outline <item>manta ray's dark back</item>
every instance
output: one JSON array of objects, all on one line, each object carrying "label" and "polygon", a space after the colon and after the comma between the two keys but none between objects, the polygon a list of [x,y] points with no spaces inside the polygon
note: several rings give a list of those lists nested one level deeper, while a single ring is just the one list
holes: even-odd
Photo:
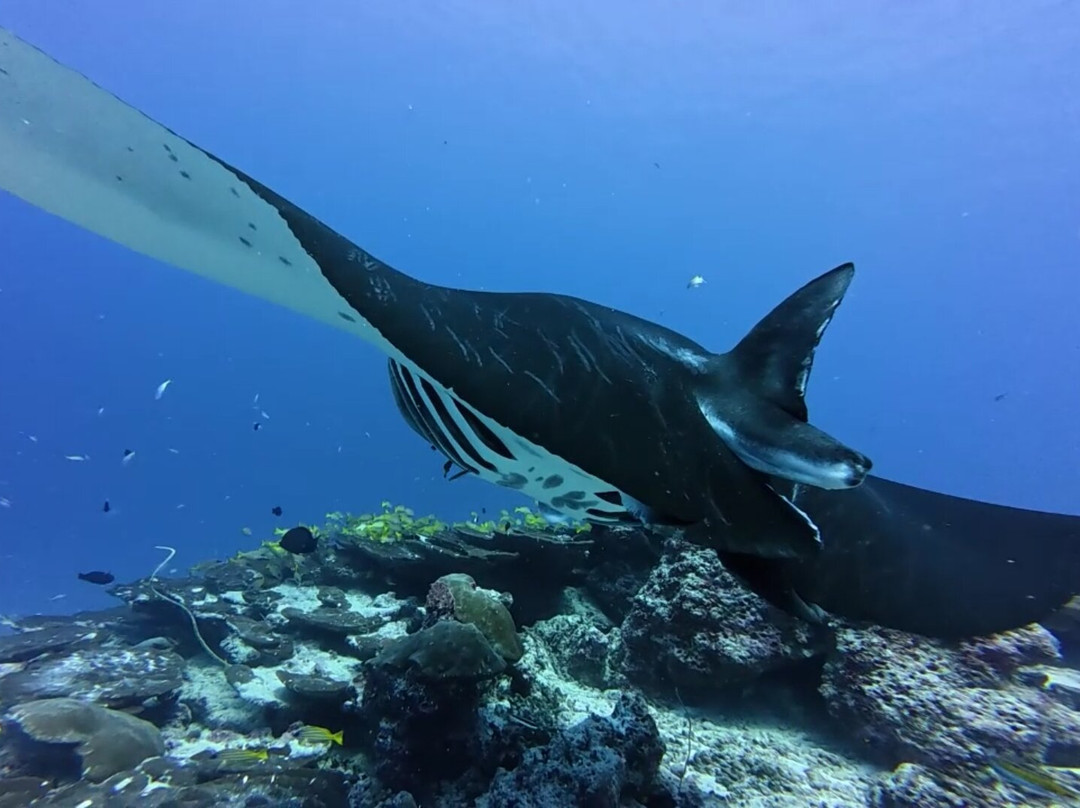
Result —
[{"label": "manta ray's dark back", "polygon": [[802,487],[796,500],[822,530],[823,549],[815,559],[786,565],[790,583],[802,598],[840,616],[942,638],[960,638],[1006,630],[1039,621],[1080,592],[1080,516],[1026,510],[962,498],[869,476],[859,488],[841,493]]}]

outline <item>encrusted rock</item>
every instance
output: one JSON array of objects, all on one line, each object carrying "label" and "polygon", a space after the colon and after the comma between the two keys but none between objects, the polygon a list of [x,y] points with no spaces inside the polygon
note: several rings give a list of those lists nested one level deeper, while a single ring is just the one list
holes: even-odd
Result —
[{"label": "encrusted rock", "polygon": [[[893,630],[844,628],[838,631],[836,649],[825,665],[821,690],[831,714],[872,753],[891,766],[906,760],[932,767],[953,765],[980,766],[1005,755],[1038,760],[1052,742],[1067,748],[1076,733],[1050,699],[1036,689],[1012,683],[1005,671],[1032,658],[1016,650],[1027,646],[1037,660],[1044,658],[1042,642],[1006,634],[954,646]],[[1000,650],[976,647],[998,645]]]},{"label": "encrusted rock", "polygon": [[287,690],[295,695],[312,700],[343,703],[353,696],[354,692],[351,682],[334,680],[327,677],[312,675],[303,675],[280,670],[275,673]]},{"label": "encrusted rock", "polygon": [[613,631],[603,632],[589,620],[577,615],[560,615],[537,623],[528,630],[536,634],[548,648],[560,672],[567,677],[593,687],[602,688],[610,684],[610,677],[607,665]]},{"label": "encrusted rock", "polygon": [[221,641],[221,649],[233,662],[259,666],[268,666],[277,665],[291,658],[295,651],[292,639],[277,634],[266,624],[241,615],[235,615],[228,618],[227,625],[235,633]]},{"label": "encrusted rock", "polygon": [[1075,665],[1080,664],[1080,594],[1070,600],[1061,609],[1041,622],[1061,641],[1065,658],[1069,664]]},{"label": "encrusted rock", "polygon": [[412,634],[389,641],[371,664],[378,667],[415,668],[422,679],[433,681],[459,680],[466,681],[478,681],[496,676],[506,668],[506,662],[492,648],[485,637],[475,625],[444,620]]},{"label": "encrusted rock", "polygon": [[227,682],[234,687],[252,682],[255,678],[255,674],[251,667],[243,664],[235,664],[227,666],[224,670],[224,675]]},{"label": "encrusted rock", "polygon": [[6,776],[0,778],[0,808],[25,808],[30,805],[38,805],[42,804],[35,801],[45,798],[48,793],[50,784],[48,780],[40,777],[24,776]]},{"label": "encrusted rock", "polygon": [[1038,624],[986,637],[973,638],[959,643],[958,652],[971,668],[986,667],[997,677],[1008,677],[1023,666],[1058,662],[1061,657],[1059,641],[1047,630]]},{"label": "encrusted rock", "polygon": [[25,771],[45,776],[72,771],[94,782],[99,782],[119,772],[131,769],[147,758],[162,755],[166,749],[160,732],[153,724],[128,714],[69,698],[54,698],[23,703],[9,712],[8,721],[29,743],[16,744]]},{"label": "encrusted rock", "polygon": [[217,594],[228,592],[241,592],[260,589],[268,583],[274,584],[280,576],[271,574],[271,580],[267,581],[265,565],[259,564],[256,558],[247,555],[221,562],[212,562],[195,567],[202,575],[203,582],[210,592]]},{"label": "encrusted rock", "polygon": [[337,587],[324,586],[317,589],[317,597],[320,602],[324,606],[331,608],[342,609],[347,608],[348,604],[348,599],[344,591]]},{"label": "encrusted rock", "polygon": [[68,625],[54,625],[31,631],[24,631],[6,636],[0,636],[0,663],[20,662],[32,659],[45,653],[62,650],[80,641],[94,636],[96,629],[91,627]]},{"label": "encrusted rock", "polygon": [[512,616],[507,608],[501,601],[498,594],[477,588],[475,580],[468,575],[456,573],[443,576],[432,584],[427,597],[426,607],[430,617],[436,620],[447,617],[476,626],[488,641],[492,648],[508,662],[513,663],[521,658],[523,651]]},{"label": "encrusted rock", "polygon": [[969,808],[976,805],[993,805],[1004,806],[1002,802],[994,800],[982,789],[977,789],[969,785],[937,775],[920,765],[904,762],[874,787],[871,796],[871,805],[875,808]]},{"label": "encrusted rock", "polygon": [[35,808],[72,808],[76,806],[107,806],[111,808],[191,808],[209,806],[216,808],[267,808],[271,806],[311,806],[315,808],[346,808],[348,788],[346,775],[339,771],[265,762],[242,772],[213,773],[195,766],[181,764],[168,758],[150,758],[132,771],[119,773],[98,784],[85,781],[56,790],[34,803]]},{"label": "encrusted rock", "polygon": [[1036,665],[1020,669],[1017,674],[1017,680],[1022,683],[1040,688],[1061,704],[1074,710],[1080,712],[1080,671],[1071,668],[1043,665]]},{"label": "encrusted rock", "polygon": [[506,668],[506,663],[475,625],[446,618],[412,634],[389,640],[381,653],[370,662],[363,692],[361,711],[372,728],[370,755],[381,785],[393,791],[406,790],[418,796],[426,795],[431,783],[459,779],[479,764],[485,753],[479,720],[480,682],[495,677]]},{"label": "encrusted rock", "polygon": [[0,698],[8,703],[41,698],[69,697],[116,707],[137,705],[151,698],[169,693],[180,687],[183,681],[184,659],[173,652],[146,648],[142,649],[92,649],[76,651],[66,656],[43,658],[30,663],[21,671],[0,678]]},{"label": "encrusted rock", "polygon": [[672,538],[665,546],[664,556],[636,596],[620,631],[624,650],[621,667],[628,678],[642,686],[669,693],[673,686],[681,689],[684,696],[695,691],[711,693],[719,686],[752,680],[764,672],[822,653],[826,641],[823,633],[773,607],[740,584],[738,580],[724,568],[714,552]]},{"label": "encrusted rock", "polygon": [[265,649],[281,644],[282,638],[274,633],[270,627],[263,623],[237,614],[229,619],[228,624],[237,634],[239,638],[252,647],[258,649]]},{"label": "encrusted rock", "polygon": [[304,611],[298,608],[286,607],[280,612],[292,625],[338,635],[363,634],[376,630],[384,621],[383,617],[363,614],[347,610],[323,607],[312,611]]},{"label": "encrusted rock", "polygon": [[665,748],[654,721],[641,696],[624,692],[610,717],[590,716],[556,736],[548,745],[527,750],[513,771],[499,770],[487,793],[476,802],[477,808],[502,808],[506,806],[527,806],[539,808],[556,808],[560,806],[590,806],[594,808],[611,808],[643,802],[649,797]]}]

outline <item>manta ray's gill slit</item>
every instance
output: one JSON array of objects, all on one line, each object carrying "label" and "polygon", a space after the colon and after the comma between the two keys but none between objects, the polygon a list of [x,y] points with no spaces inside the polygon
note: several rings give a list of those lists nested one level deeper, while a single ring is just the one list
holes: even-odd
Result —
[{"label": "manta ray's gill slit", "polygon": [[417,388],[415,380],[410,372],[394,360],[390,360],[390,366],[397,375],[397,382],[404,397],[411,402],[410,415],[403,412],[408,422],[415,424],[414,428],[431,443],[437,446],[439,450],[460,467],[477,474],[477,469],[465,461],[462,456],[439,427],[434,416],[427,407]]},{"label": "manta ray's gill slit", "polygon": [[414,422],[419,425],[418,432],[429,442],[456,464],[465,468],[469,468],[460,454],[439,429],[433,414],[428,410],[415,385],[414,380],[398,365],[397,371],[402,374],[402,391],[409,402]]},{"label": "manta ray's gill slit", "polygon": [[391,359],[387,366],[391,384],[391,390],[397,407],[403,418],[409,426],[429,443],[435,444],[436,442],[425,427],[419,413],[403,387],[394,363]]},{"label": "manta ray's gill slit", "polygon": [[426,379],[420,378],[421,388],[427,396],[439,419],[450,439],[471,459],[478,465],[492,472],[496,472],[496,466],[481,456],[473,444],[469,442],[459,425],[453,418],[445,402],[433,384]]},{"label": "manta ray's gill slit", "polygon": [[395,358],[388,361],[395,402],[409,426],[457,465],[490,482],[514,489],[569,517],[607,525],[641,521],[639,514],[626,505],[634,500],[603,481],[527,442],[506,428],[489,420],[405,362]]},{"label": "manta ray's gill slit", "polygon": [[514,456],[502,441],[468,408],[454,398],[454,403],[457,409],[477,437],[491,450],[507,459],[513,460]]}]

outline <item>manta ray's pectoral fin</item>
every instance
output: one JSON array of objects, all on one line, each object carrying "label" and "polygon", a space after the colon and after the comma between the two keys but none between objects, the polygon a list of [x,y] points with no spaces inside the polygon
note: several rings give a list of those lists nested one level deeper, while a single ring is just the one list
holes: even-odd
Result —
[{"label": "manta ray's pectoral fin", "polygon": [[1042,619],[1080,592],[1080,516],[1027,510],[962,498],[870,476],[863,485],[853,491],[833,492],[805,486],[796,492],[795,501],[822,528],[823,548],[816,556],[785,562],[780,578],[807,602],[817,604],[832,615],[940,638],[953,639],[1010,630]]},{"label": "manta ray's pectoral fin", "polygon": [[825,489],[850,488],[860,484],[871,468],[871,460],[808,423],[804,395],[817,346],[855,272],[852,264],[845,264],[815,279],[783,301],[761,320],[732,351],[711,358],[706,372],[700,377],[697,401],[702,414],[731,451],[748,466],[764,474]]}]

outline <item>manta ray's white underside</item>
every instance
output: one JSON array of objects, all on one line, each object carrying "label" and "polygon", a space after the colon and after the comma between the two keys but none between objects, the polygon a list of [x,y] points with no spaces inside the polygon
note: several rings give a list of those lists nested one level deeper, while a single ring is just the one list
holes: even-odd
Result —
[{"label": "manta ray's white underside", "polygon": [[349,306],[326,281],[273,206],[264,201],[221,164],[173,132],[0,27],[0,186],[34,205],[140,253],[293,310],[376,343],[385,349],[380,336],[360,318],[351,324],[336,314]]}]

